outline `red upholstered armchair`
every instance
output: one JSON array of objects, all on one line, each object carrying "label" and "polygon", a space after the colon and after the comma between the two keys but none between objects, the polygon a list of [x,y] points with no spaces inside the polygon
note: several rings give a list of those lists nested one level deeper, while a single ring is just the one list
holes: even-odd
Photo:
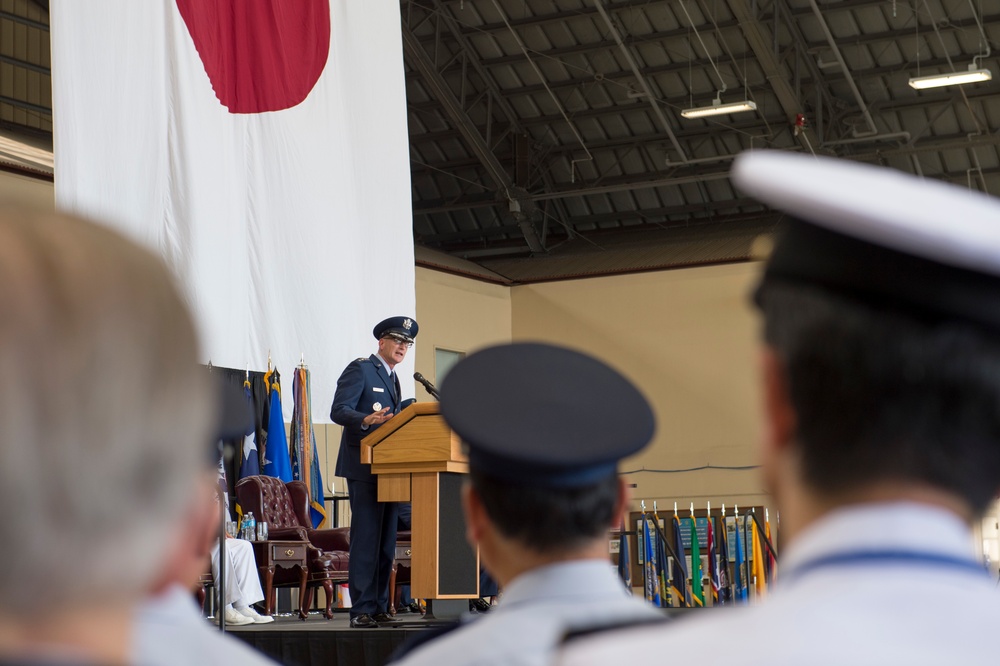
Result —
[{"label": "red upholstered armchair", "polygon": [[[300,481],[293,481],[286,484],[272,476],[250,476],[239,481],[236,486],[236,493],[243,510],[253,512],[258,521],[266,521],[268,525],[268,536],[270,540],[285,540],[308,541],[308,595],[304,607],[311,605],[311,597],[316,587],[322,586],[326,593],[325,617],[332,618],[332,606],[335,583],[347,582],[349,562],[349,528],[312,529],[309,516],[307,487]],[[298,586],[299,582],[290,571],[280,570],[275,571],[274,586]]]}]

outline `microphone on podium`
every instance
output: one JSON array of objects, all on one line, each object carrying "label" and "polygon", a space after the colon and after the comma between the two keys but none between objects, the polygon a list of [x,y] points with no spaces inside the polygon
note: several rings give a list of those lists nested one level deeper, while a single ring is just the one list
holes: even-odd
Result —
[{"label": "microphone on podium", "polygon": [[434,385],[419,372],[415,372],[413,376],[414,379],[423,385],[427,392],[436,399],[440,400],[440,396]]}]

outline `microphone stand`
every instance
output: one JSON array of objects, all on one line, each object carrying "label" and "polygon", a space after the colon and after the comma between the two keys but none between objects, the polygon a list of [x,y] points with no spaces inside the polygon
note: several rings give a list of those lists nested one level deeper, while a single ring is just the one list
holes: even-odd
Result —
[{"label": "microphone stand", "polygon": [[[219,527],[219,579],[216,586],[216,590],[218,599],[216,611],[220,632],[225,633],[224,608],[225,571],[224,562],[225,554],[226,524],[228,518],[225,499],[223,493],[228,493],[228,488],[223,488],[217,478],[216,485],[219,491],[219,512],[220,516]],[[219,439],[219,449],[220,459],[224,470],[225,462],[225,443]]]},{"label": "microphone stand", "polygon": [[435,386],[420,373],[416,372],[414,375],[414,379],[423,385],[423,386],[428,393],[437,400],[440,401],[440,395]]}]

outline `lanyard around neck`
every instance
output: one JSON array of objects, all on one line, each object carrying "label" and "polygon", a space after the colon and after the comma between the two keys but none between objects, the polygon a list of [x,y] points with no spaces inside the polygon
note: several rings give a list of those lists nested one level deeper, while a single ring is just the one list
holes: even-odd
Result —
[{"label": "lanyard around neck", "polygon": [[780,579],[783,584],[819,569],[871,565],[912,565],[947,569],[977,574],[988,578],[988,574],[982,564],[972,559],[921,551],[880,549],[878,550],[866,550],[848,551],[808,560],[781,573]]}]

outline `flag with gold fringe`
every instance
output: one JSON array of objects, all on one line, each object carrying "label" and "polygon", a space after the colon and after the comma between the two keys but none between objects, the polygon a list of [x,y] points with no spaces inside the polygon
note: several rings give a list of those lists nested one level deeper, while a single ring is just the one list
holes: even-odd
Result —
[{"label": "flag with gold fringe", "polygon": [[[240,465],[238,479],[241,480],[246,477],[260,475],[260,464],[256,436],[256,424],[250,423],[245,434],[241,452]],[[244,395],[249,411],[253,412],[253,403],[249,373],[243,385]],[[237,500],[236,509],[238,520],[242,525],[243,513],[242,507]]]},{"label": "flag with gold fringe", "polygon": [[280,376],[276,368],[268,370],[264,377],[264,381],[270,394],[269,402],[267,431],[263,452],[263,474],[275,477],[286,483],[292,480],[292,473],[282,411],[281,399]]},{"label": "flag with gold fringe", "polygon": [[291,428],[292,450],[292,468],[294,480],[300,480],[305,483],[309,500],[310,516],[313,528],[319,528],[327,523],[328,518],[325,506],[323,485],[310,409],[311,402],[310,387],[310,373],[304,365],[299,365],[294,371],[293,390],[294,403]]}]

